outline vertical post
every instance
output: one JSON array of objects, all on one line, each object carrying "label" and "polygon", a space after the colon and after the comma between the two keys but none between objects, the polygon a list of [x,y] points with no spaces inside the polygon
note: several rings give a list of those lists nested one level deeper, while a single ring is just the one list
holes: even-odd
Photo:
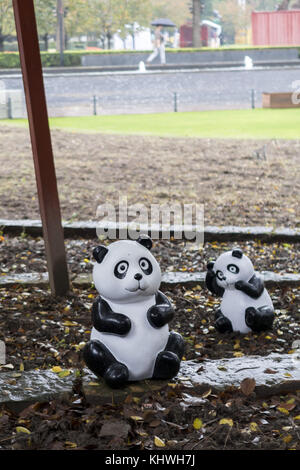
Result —
[{"label": "vertical post", "polygon": [[93,95],[93,115],[97,115],[97,96],[95,95]]},{"label": "vertical post", "polygon": [[251,108],[254,109],[255,109],[255,90],[253,89],[251,89]]},{"label": "vertical post", "polygon": [[7,115],[8,119],[12,119],[12,101],[10,96],[8,96],[7,103]]},{"label": "vertical post", "polygon": [[178,111],[177,100],[177,92],[174,92],[174,112],[177,112]]},{"label": "vertical post", "polygon": [[69,283],[64,242],[54,163],[48,117],[43,80],[42,70],[33,0],[13,0],[14,11],[21,63],[31,139],[37,186],[43,230],[51,290],[54,295],[63,295],[69,290]]},{"label": "vertical post", "polygon": [[201,47],[201,27],[200,23],[201,19],[201,0],[192,0],[193,4],[193,47]]}]

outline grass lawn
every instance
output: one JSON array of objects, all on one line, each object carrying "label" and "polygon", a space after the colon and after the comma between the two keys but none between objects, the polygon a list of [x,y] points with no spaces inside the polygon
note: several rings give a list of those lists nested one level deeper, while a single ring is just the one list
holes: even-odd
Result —
[{"label": "grass lawn", "polygon": [[[50,118],[51,128],[60,129],[76,132],[88,132],[99,133],[166,136],[189,137],[234,138],[255,138],[260,139],[271,138],[294,139],[300,138],[300,109],[253,109],[248,110],[233,110],[190,112],[147,114],[114,115],[98,116]],[[25,126],[28,120],[1,120],[0,123],[5,124]]]}]

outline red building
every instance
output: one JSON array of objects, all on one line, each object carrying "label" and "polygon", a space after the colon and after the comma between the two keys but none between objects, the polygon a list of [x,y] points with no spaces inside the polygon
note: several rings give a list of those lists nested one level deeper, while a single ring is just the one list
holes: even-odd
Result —
[{"label": "red building", "polygon": [[264,12],[252,12],[252,39],[253,45],[271,45],[275,46],[286,45],[300,45],[300,10],[288,10],[284,11]]}]

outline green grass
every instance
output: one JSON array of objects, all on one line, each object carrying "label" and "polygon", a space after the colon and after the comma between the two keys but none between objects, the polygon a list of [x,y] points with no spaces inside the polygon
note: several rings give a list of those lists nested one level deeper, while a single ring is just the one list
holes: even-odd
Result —
[{"label": "green grass", "polygon": [[[251,109],[247,110],[234,110],[195,112],[123,115],[94,116],[80,117],[50,118],[50,125],[52,129],[61,129],[73,132],[85,132],[119,134],[189,137],[232,138],[249,138],[262,139],[267,138],[300,139],[300,109]],[[2,120],[0,123],[21,126],[27,126],[27,120]]]}]

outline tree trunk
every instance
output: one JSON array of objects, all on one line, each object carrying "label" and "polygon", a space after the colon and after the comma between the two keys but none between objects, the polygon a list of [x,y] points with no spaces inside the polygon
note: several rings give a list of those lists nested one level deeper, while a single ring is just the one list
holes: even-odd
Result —
[{"label": "tree trunk", "polygon": [[201,19],[201,0],[193,0],[193,47],[201,47],[201,27],[200,23]]},{"label": "tree trunk", "polygon": [[6,37],[2,34],[2,30],[0,27],[0,52],[3,52],[4,50],[4,41]]},{"label": "tree trunk", "polygon": [[49,38],[48,33],[45,33],[42,37],[42,38],[44,42],[45,51],[48,51],[49,43]]}]

